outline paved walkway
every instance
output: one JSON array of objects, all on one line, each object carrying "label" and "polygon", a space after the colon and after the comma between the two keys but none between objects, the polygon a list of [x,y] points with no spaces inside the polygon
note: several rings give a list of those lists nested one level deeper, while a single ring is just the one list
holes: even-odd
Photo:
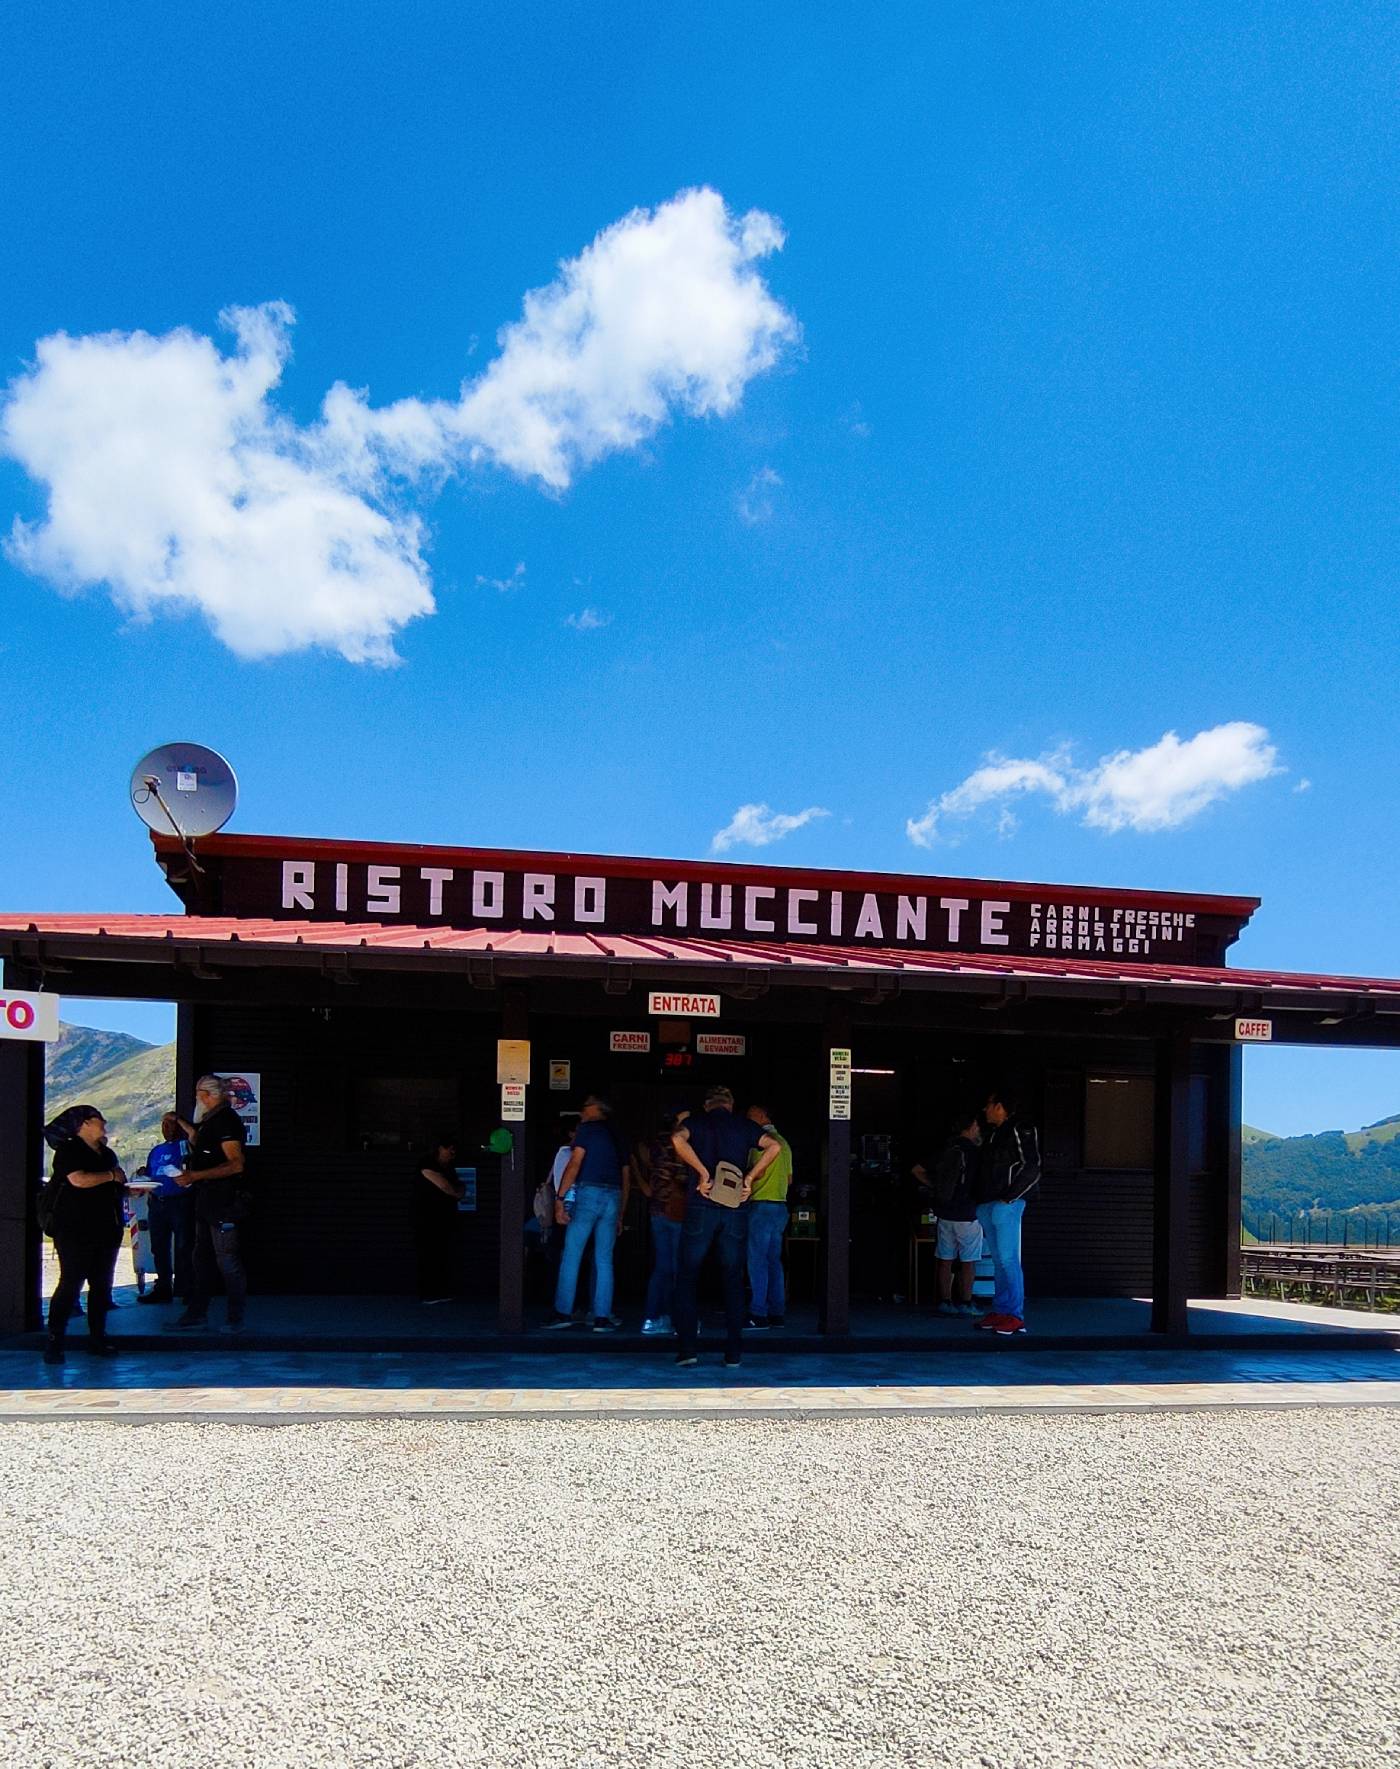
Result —
[{"label": "paved walkway", "polygon": [[[562,1349],[558,1336],[542,1329],[551,1312],[540,1305],[529,1313],[526,1332],[505,1343],[497,1331],[494,1305],[464,1300],[430,1309],[402,1296],[256,1296],[250,1304],[247,1335],[238,1344],[243,1350],[329,1352],[342,1350],[432,1352],[491,1356],[503,1350],[535,1350],[552,1358]],[[1287,1303],[1254,1297],[1240,1300],[1196,1300],[1189,1306],[1190,1337],[1196,1349],[1229,1349],[1289,1341],[1300,1349],[1373,1337],[1400,1346],[1400,1315]],[[1029,1321],[1035,1345],[1066,1350],[1152,1349],[1163,1342],[1150,1332],[1150,1304],[1135,1298],[1037,1298]],[[992,1348],[967,1319],[939,1317],[926,1305],[856,1305],[852,1311],[850,1336],[839,1350],[844,1357],[876,1350],[982,1354]],[[179,1305],[137,1306],[133,1289],[123,1286],[108,1325],[113,1336],[145,1351],[163,1352],[172,1342],[162,1329],[180,1313]],[[822,1357],[839,1349],[819,1334],[814,1307],[799,1305],[790,1310],[786,1328],[767,1337],[767,1346]],[[639,1311],[626,1313],[624,1330],[608,1342],[609,1353],[652,1356],[656,1345],[641,1337]],[[192,1349],[224,1354],[231,1346],[216,1330],[223,1319],[222,1303],[215,1302],[208,1339],[196,1336]]]},{"label": "paved walkway", "polygon": [[664,1349],[645,1359],[566,1351],[548,1359],[521,1353],[460,1356],[438,1352],[229,1352],[213,1357],[192,1349],[126,1354],[106,1364],[89,1361],[78,1334],[63,1369],[46,1368],[33,1351],[0,1352],[0,1421],[79,1419],[140,1423],[187,1420],[297,1423],[342,1418],[732,1417],[1185,1410],[1265,1407],[1400,1406],[1400,1351],[1381,1349],[1053,1353],[1005,1348],[982,1359],[872,1352],[831,1355],[754,1351],[738,1373],[725,1370],[711,1349],[699,1369],[677,1370]]}]

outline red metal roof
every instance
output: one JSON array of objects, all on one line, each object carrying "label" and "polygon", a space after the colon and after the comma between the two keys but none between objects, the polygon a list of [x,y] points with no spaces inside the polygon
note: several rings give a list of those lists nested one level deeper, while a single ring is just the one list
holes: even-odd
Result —
[{"label": "red metal roof", "polygon": [[1149,984],[1250,992],[1381,997],[1400,1011],[1400,979],[1325,975],[1044,955],[1037,957],[904,949],[649,936],[527,932],[354,922],[158,915],[54,914],[0,914],[0,935],[89,944],[136,947],[158,941],[172,949],[224,945],[273,953],[296,947],[346,953],[440,953],[446,956],[497,955],[513,959],[598,960],[693,967],[697,965],[809,973],[823,971],[932,980],[936,975],[988,976],[1121,985]]}]

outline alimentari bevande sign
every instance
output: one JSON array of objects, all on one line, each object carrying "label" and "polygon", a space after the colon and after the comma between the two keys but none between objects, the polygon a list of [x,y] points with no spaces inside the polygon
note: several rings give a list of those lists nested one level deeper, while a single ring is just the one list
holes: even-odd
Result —
[{"label": "alimentari bevande sign", "polygon": [[1161,897],[1135,902],[1127,893],[1114,893],[1113,902],[1078,900],[1071,890],[1003,897],[938,879],[929,891],[845,888],[802,881],[778,882],[772,869],[746,880],[740,868],[712,878],[666,876],[661,862],[654,877],[426,863],[420,848],[409,862],[229,856],[219,861],[222,913],[565,933],[606,933],[775,942],[1100,958],[1197,960],[1200,923],[1194,909],[1174,909]]}]

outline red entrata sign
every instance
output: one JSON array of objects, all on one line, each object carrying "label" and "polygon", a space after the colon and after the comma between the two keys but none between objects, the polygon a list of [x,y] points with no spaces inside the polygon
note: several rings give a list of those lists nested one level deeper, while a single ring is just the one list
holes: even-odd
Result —
[{"label": "red entrata sign", "polygon": [[227,835],[205,838],[199,846],[203,877],[192,874],[182,849],[171,838],[152,838],[168,876],[190,908],[209,914],[492,929],[550,934],[615,934],[770,944],[907,949],[1218,964],[1257,904],[1255,900],[987,881],[599,857],[363,844]]}]

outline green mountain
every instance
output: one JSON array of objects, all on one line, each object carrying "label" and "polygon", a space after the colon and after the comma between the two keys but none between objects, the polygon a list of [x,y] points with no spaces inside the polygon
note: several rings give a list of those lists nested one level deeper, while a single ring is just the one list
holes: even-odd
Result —
[{"label": "green mountain", "polygon": [[46,1097],[52,1111],[82,1101],[81,1087],[85,1079],[104,1072],[126,1059],[152,1047],[146,1042],[130,1034],[72,1025],[63,1023],[57,1040],[48,1046],[45,1053]]},{"label": "green mountain", "polygon": [[1333,1131],[1310,1136],[1278,1137],[1246,1128],[1243,1134],[1243,1205],[1247,1224],[1273,1216],[1286,1220],[1301,1211],[1350,1212],[1363,1217],[1384,1216],[1387,1210],[1400,1217],[1400,1117],[1391,1117],[1353,1132]]},{"label": "green mountain", "polygon": [[46,1109],[50,1115],[73,1103],[89,1103],[97,1106],[108,1120],[108,1139],[129,1172],[133,1172],[159,1138],[160,1119],[174,1104],[175,1072],[175,1044],[153,1046],[129,1035],[65,1025],[47,1056]]}]

